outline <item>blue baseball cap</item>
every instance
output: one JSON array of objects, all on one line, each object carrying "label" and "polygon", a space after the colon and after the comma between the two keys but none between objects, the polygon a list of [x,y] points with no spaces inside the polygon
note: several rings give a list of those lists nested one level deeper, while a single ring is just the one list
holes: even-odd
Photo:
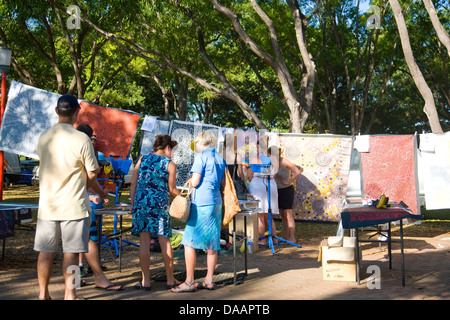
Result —
[{"label": "blue baseball cap", "polygon": [[72,109],[79,109],[80,107],[79,103],[77,98],[73,96],[68,94],[64,94],[58,99],[57,106],[58,109],[63,109],[67,110]]}]

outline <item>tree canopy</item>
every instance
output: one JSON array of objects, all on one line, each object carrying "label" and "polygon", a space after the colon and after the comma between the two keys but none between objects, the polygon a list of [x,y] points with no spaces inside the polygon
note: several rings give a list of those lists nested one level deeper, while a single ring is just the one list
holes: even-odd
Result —
[{"label": "tree canopy", "polygon": [[[438,131],[433,123],[447,132],[450,128],[449,36],[450,16],[447,0],[410,0],[406,1],[370,0],[144,0],[134,1],[112,0],[83,1],[63,0],[3,0],[0,4],[0,45],[13,49],[12,67],[7,78],[59,93],[70,93],[88,101],[165,118],[204,122],[221,126],[299,132],[349,134],[405,133]],[[417,70],[422,74],[423,82],[418,85]],[[431,96],[424,95],[423,85],[428,88]],[[401,28],[401,16],[407,28]],[[429,109],[437,111],[435,116],[430,114]],[[410,46],[405,45],[405,33]]]}]

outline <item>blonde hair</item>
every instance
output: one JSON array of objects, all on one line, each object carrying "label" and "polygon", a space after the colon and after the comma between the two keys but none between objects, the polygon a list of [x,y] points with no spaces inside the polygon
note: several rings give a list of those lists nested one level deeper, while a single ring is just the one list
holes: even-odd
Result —
[{"label": "blonde hair", "polygon": [[208,147],[216,147],[217,143],[217,139],[213,132],[210,130],[205,130],[198,134],[195,140],[202,143],[204,145]]}]

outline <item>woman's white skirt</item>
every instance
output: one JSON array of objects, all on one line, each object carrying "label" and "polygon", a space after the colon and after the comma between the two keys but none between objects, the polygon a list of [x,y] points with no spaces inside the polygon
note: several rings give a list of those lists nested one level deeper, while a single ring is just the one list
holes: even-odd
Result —
[{"label": "woman's white skirt", "polygon": [[[252,180],[249,185],[248,189],[248,193],[252,194],[254,197],[254,199],[260,200],[259,206],[261,209],[260,213],[266,213],[269,211],[268,198],[268,180],[267,176],[260,176],[255,174]],[[278,199],[278,192],[277,185],[275,180],[272,175],[270,181],[270,191],[271,208],[272,214],[279,214]]]}]

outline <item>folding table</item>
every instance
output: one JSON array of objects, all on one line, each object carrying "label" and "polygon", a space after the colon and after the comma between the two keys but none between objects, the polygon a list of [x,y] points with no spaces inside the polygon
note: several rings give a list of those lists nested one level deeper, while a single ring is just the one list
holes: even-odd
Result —
[{"label": "folding table", "polygon": [[123,216],[130,215],[129,207],[112,207],[114,208],[109,208],[95,209],[95,212],[97,223],[98,242],[99,252],[101,247],[102,239],[102,234],[101,217],[104,215],[112,215],[116,218],[119,217],[119,232],[116,231],[116,225],[114,229],[114,233],[111,237],[115,238],[118,237],[119,239],[118,253],[119,257],[119,273],[121,270],[121,264],[122,250],[123,244],[122,246],[123,230]]},{"label": "folding table", "polygon": [[16,224],[20,226],[21,224],[31,222],[33,221],[32,216],[31,209],[39,209],[37,204],[18,203],[4,202],[0,202],[0,239],[3,239],[2,251],[2,255],[1,260],[3,261],[5,256],[6,238],[14,236],[14,227]]},{"label": "folding table", "polygon": [[[373,206],[354,204],[352,205],[347,205],[341,213],[341,217],[340,224],[343,229],[351,229],[355,231],[357,252],[357,277],[358,285],[360,282],[359,268],[360,262],[360,256],[359,243],[364,242],[376,242],[381,243],[385,242],[388,244],[389,268],[392,269],[391,243],[396,242],[400,242],[401,248],[401,259],[402,281],[402,286],[405,286],[404,257],[403,230],[403,219],[414,220],[422,220],[423,216],[414,214],[409,210],[397,204],[392,207],[382,208],[377,208]],[[373,226],[388,223],[387,237],[386,241],[380,240],[360,240],[358,236],[358,228]],[[391,237],[391,222],[394,222],[399,220],[400,226],[400,241],[394,241]]]},{"label": "folding table", "polygon": [[[233,229],[232,233],[233,243],[233,259],[234,281],[234,285],[238,284],[237,283],[237,279],[236,256],[236,247],[237,243],[236,239],[236,216],[244,216],[244,230],[243,241],[247,243],[247,218],[259,213],[262,210],[258,207],[253,207],[247,208],[244,203],[242,206],[242,201],[240,201],[242,210],[236,214],[233,218]],[[244,248],[244,272],[246,276],[248,269],[247,266],[247,246],[245,243]],[[257,241],[256,237],[253,241]],[[258,202],[260,201],[255,201]]]}]

